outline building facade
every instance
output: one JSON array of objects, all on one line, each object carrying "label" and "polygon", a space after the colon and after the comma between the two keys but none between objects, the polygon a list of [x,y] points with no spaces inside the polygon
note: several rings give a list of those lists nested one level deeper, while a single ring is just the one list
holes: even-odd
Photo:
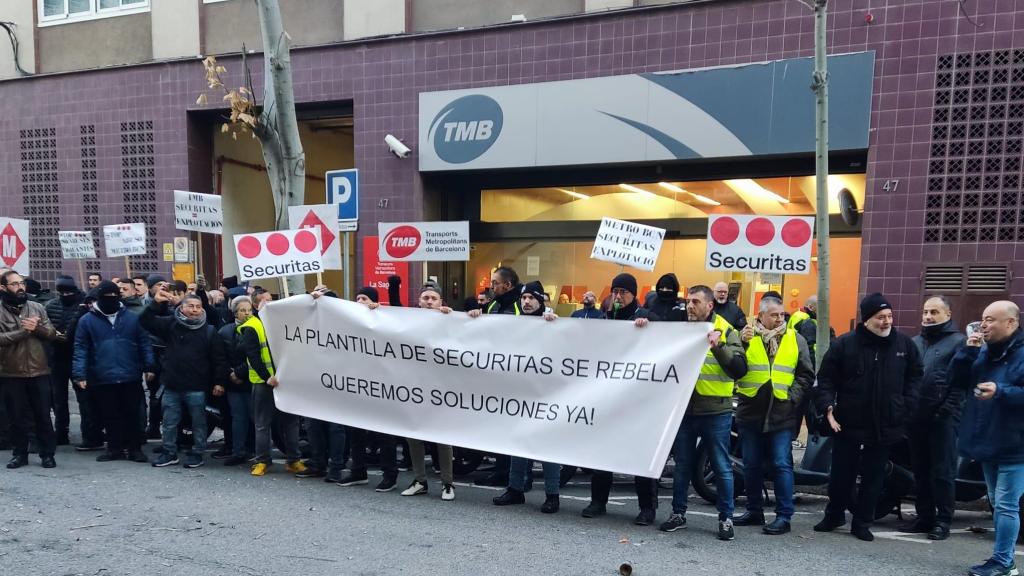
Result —
[{"label": "building facade", "polygon": [[[605,159],[604,163],[539,167],[509,166],[492,170],[424,170],[421,161],[421,95],[796,60],[813,55],[813,15],[797,0],[724,0],[679,2],[547,0],[481,2],[470,0],[282,0],[285,27],[291,37],[295,89],[309,169],[306,202],[323,201],[322,171],[356,166],[360,171],[361,221],[354,261],[355,282],[361,282],[364,239],[376,235],[376,222],[469,219],[480,245],[469,265],[412,266],[413,285],[427,274],[442,279],[450,299],[472,294],[483,269],[512,261],[524,276],[544,276],[555,267],[553,291],[604,288],[577,253],[597,228],[594,214],[575,213],[538,221],[524,205],[555,189],[615,204],[607,187],[630,186],[653,198],[659,182],[718,204],[663,199],[671,213],[659,218],[639,211],[635,219],[663,222],[676,242],[670,261],[684,284],[713,280],[698,269],[707,213],[727,209],[735,196],[739,211],[761,211],[749,197],[767,190],[786,196],[764,213],[796,213],[794,206],[809,206],[803,180],[813,173],[813,156],[802,150],[740,158]],[[175,236],[172,201],[174,189],[223,194],[232,212],[225,233],[260,230],[272,213],[255,143],[234,141],[220,132],[219,97],[199,106],[196,97],[206,89],[200,55],[218,55],[231,85],[243,85],[243,65],[249,66],[256,95],[263,93],[257,8],[243,0],[11,0],[0,11],[15,42],[0,63],[0,188],[0,215],[31,219],[32,275],[46,281],[75,267],[60,258],[57,230],[97,230],[107,223],[146,222],[150,253],[131,259],[134,271],[170,272],[160,248]],[[858,225],[835,228],[849,243],[836,246],[833,289],[843,294],[837,330],[846,330],[857,295],[880,290],[892,298],[899,324],[914,327],[923,294],[948,293],[966,310],[994,297],[1024,297],[1024,279],[1015,273],[1024,263],[1024,208],[1021,201],[1021,163],[1024,156],[1024,6],[1000,0],[904,0],[835,0],[830,3],[828,46],[830,54],[868,54],[873,64],[865,149],[834,152],[835,176],[849,179],[864,213]],[[748,308],[766,286],[781,287],[794,306],[814,290],[804,279],[724,277],[737,285]],[[207,239],[205,273],[233,273],[233,256]],[[411,158],[396,158],[382,142],[391,133],[414,149]],[[87,268],[115,275],[125,268],[117,259],[88,261]],[[559,255],[531,254],[538,244],[562,242]],[[851,111],[833,107],[831,117],[839,126]],[[492,214],[518,211],[525,215],[515,221]],[[545,212],[559,207],[543,198]]]}]

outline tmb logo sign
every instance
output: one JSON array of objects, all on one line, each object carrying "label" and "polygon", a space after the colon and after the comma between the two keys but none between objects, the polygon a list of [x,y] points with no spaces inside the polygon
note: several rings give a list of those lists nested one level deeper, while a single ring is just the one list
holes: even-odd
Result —
[{"label": "tmb logo sign", "polygon": [[407,258],[415,252],[419,247],[422,240],[420,232],[415,226],[403,225],[392,230],[385,236],[383,244],[386,254],[394,259],[399,260]]},{"label": "tmb logo sign", "polygon": [[744,215],[712,215],[709,219],[706,259],[706,269],[752,272],[810,274],[811,242],[813,231],[813,217],[771,217]]},{"label": "tmb logo sign", "polygon": [[479,158],[493,145],[500,135],[503,124],[503,113],[499,104],[493,99],[487,96],[477,94],[464,96],[453,101],[443,108],[432,121],[429,132],[429,138],[438,156],[446,162],[454,164],[463,164]]}]

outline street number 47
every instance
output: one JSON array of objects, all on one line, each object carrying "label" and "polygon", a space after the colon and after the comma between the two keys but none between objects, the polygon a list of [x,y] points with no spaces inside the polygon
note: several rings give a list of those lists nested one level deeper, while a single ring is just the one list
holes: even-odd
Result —
[{"label": "street number 47", "polygon": [[882,190],[889,192],[895,192],[899,185],[900,181],[897,179],[893,179],[891,180],[885,180],[882,186]]}]

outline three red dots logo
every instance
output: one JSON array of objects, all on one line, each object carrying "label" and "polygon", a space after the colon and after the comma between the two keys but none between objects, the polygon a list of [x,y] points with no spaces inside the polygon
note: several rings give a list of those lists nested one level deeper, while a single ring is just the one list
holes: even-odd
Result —
[{"label": "three red dots logo", "polygon": [[[746,240],[752,245],[758,247],[765,246],[774,240],[776,236],[776,225],[766,217],[758,217],[748,221],[744,232]],[[810,225],[802,219],[791,219],[782,226],[779,236],[786,245],[793,248],[799,248],[803,246],[810,240],[812,232]],[[734,243],[740,237],[740,225],[734,217],[722,217],[715,220],[711,227],[709,235],[717,243],[724,246]]]},{"label": "three red dots logo", "polygon": [[[265,240],[265,246],[257,236],[244,236],[238,241],[237,248],[239,255],[247,259],[254,259],[260,256],[265,251],[272,256],[283,256],[289,252],[292,243],[286,235],[281,233],[270,233]],[[294,235],[294,246],[297,251],[303,253],[311,253],[317,249],[317,240],[315,234],[309,230],[301,230]]]},{"label": "three red dots logo", "polygon": [[235,243],[242,280],[247,280],[305,274],[323,271],[319,237],[316,229],[301,229],[252,234],[235,235]]}]

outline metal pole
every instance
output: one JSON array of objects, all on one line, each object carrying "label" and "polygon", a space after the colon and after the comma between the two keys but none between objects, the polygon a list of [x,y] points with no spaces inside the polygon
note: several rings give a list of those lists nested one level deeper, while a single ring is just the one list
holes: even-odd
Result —
[{"label": "metal pole", "polygon": [[343,296],[345,300],[351,300],[351,292],[350,247],[350,232],[343,232],[343,269],[344,279]]},{"label": "metal pole", "polygon": [[815,63],[812,84],[816,97],[816,217],[818,272],[817,337],[815,348],[816,366],[820,366],[830,342],[829,286],[830,282],[829,233],[828,153],[829,149],[828,132],[828,81],[827,58],[827,8],[828,0],[814,0],[815,24]]}]

